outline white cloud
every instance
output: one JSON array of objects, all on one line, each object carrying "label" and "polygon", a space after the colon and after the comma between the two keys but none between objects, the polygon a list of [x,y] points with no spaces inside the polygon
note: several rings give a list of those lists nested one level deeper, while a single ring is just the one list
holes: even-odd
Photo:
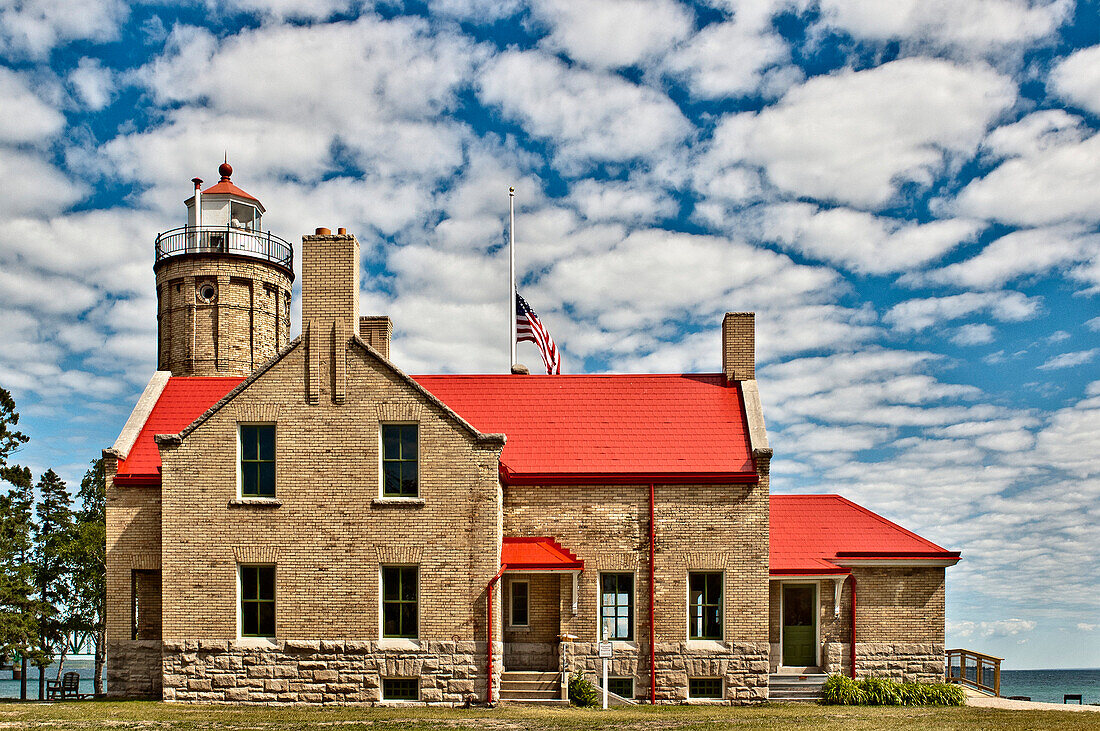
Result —
[{"label": "white cloud", "polygon": [[116,39],[120,25],[129,15],[129,5],[121,0],[68,0],[62,3],[51,0],[22,0],[18,2],[8,2],[0,7],[0,44],[14,54],[38,58],[46,57],[54,47],[68,41],[86,39],[97,43]]},{"label": "white cloud", "polygon": [[1030,319],[1037,315],[1040,309],[1041,299],[1037,297],[1028,297],[1019,292],[1003,291],[1004,292],[966,293],[951,296],[906,300],[895,305],[884,315],[883,320],[902,332],[921,331],[943,323],[985,312],[999,321],[1014,322]]},{"label": "white cloud", "polygon": [[987,289],[1000,287],[1014,280],[1028,275],[1041,274],[1081,261],[1100,249],[1100,235],[1084,235],[1075,227],[1058,227],[1018,230],[1005,235],[991,242],[979,253],[973,257],[924,274],[907,277],[902,280],[914,283],[927,282],[946,283],[972,289]]},{"label": "white cloud", "polygon": [[1096,630],[1100,628],[1100,624],[1088,623],[1082,623],[1076,623],[1076,629],[1080,631],[1087,632],[1091,632]]},{"label": "white cloud", "polygon": [[[789,61],[789,50],[783,39],[774,31],[766,3],[740,3],[730,21],[710,24],[694,35],[665,61],[668,72],[683,78],[694,96],[706,99],[724,98],[752,93],[765,82],[766,70]],[[792,69],[786,75],[785,86],[800,80],[800,73]],[[784,91],[780,88],[771,91]]]},{"label": "white cloud", "polygon": [[569,67],[556,58],[540,52],[508,51],[493,59],[482,71],[479,94],[483,102],[500,108],[506,117],[519,121],[530,133],[555,145],[566,163],[581,164],[587,161],[623,161],[652,156],[681,142],[690,131],[690,125],[668,97],[649,88],[633,84],[618,76]]},{"label": "white cloud", "polygon": [[52,106],[46,103],[31,90],[31,81],[25,76],[0,65],[0,97],[4,102],[0,107],[0,142],[15,143],[31,143],[43,141],[59,132],[65,123],[64,117]]},{"label": "white cloud", "polygon": [[570,190],[569,199],[578,210],[590,221],[616,220],[631,223],[648,223],[662,218],[677,215],[677,205],[666,191],[644,181],[599,181],[587,179],[574,184]]},{"label": "white cloud", "polygon": [[985,638],[1007,636],[1013,636],[1032,631],[1037,627],[1036,621],[1013,618],[1000,620],[975,622],[971,621],[947,621],[947,631],[951,634],[961,637],[970,637],[974,636]]},{"label": "white cloud", "polygon": [[1005,130],[998,130],[990,136],[994,151],[1010,157],[986,175],[971,182],[959,193],[955,206],[962,214],[1022,226],[1043,226],[1065,222],[1095,223],[1100,215],[1100,179],[1092,163],[1100,154],[1100,133],[1085,137],[1078,120],[1062,113],[1037,113],[1044,115],[1037,119],[1027,118]]},{"label": "white cloud", "polygon": [[1033,2],[1029,0],[970,0],[963,2],[948,0],[892,0],[886,3],[875,0],[821,0],[822,24],[842,29],[857,37],[876,40],[900,39],[913,44],[929,44],[971,53],[981,53],[995,50],[1002,46],[1040,39],[1052,33],[1071,14],[1073,3],[1069,0],[1061,0]]},{"label": "white cloud", "polygon": [[963,346],[986,344],[993,342],[995,334],[995,329],[990,325],[983,323],[973,323],[961,326],[951,338],[952,342],[958,345]]},{"label": "white cloud", "polygon": [[1056,65],[1050,74],[1050,83],[1059,95],[1078,106],[1100,114],[1100,44],[1089,48],[1078,50]]},{"label": "white cloud", "polygon": [[977,236],[984,225],[977,222],[959,219],[935,221],[924,224],[880,217],[846,208],[821,209],[806,203],[788,203],[767,207],[763,215],[762,235],[765,240],[773,240],[784,248],[861,273],[879,274],[909,270],[935,260],[960,244]]},{"label": "white cloud", "polygon": [[0,170],[7,171],[0,178],[0,226],[24,215],[57,213],[67,208],[85,195],[89,188],[82,183],[73,180],[55,166],[44,160],[42,155],[17,151],[0,146]]},{"label": "white cloud", "polygon": [[69,82],[75,90],[77,96],[85,107],[92,111],[98,111],[109,103],[115,91],[115,82],[111,70],[103,67],[98,59],[85,57],[80,60],[77,67],[69,73]]},{"label": "white cloud", "polygon": [[709,161],[716,169],[747,161],[764,167],[771,181],[782,189],[798,195],[849,203],[858,207],[880,207],[894,198],[903,184],[912,183],[922,188],[929,186],[951,158],[972,154],[990,124],[1016,101],[1016,90],[1011,80],[982,65],[962,66],[938,59],[907,58],[862,71],[845,70],[831,75],[814,77],[787,92],[778,103],[759,112],[730,115],[719,124],[712,141]]},{"label": "white cloud", "polygon": [[1053,357],[1037,367],[1041,370],[1054,370],[1075,367],[1092,361],[1100,351],[1097,347],[1088,350],[1069,352],[1063,353]]},{"label": "white cloud", "polygon": [[579,3],[568,0],[535,0],[532,4],[532,14],[550,27],[550,34],[541,42],[550,50],[562,51],[574,59],[596,68],[615,68],[640,64],[665,51],[692,32],[692,17],[685,7],[672,0],[603,0],[597,3]]}]

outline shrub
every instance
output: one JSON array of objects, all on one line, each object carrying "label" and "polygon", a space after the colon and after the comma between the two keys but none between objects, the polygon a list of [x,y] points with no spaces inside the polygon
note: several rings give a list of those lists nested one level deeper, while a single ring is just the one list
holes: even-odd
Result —
[{"label": "shrub", "polygon": [[593,684],[585,678],[582,674],[574,672],[570,674],[568,686],[569,699],[572,704],[581,707],[595,707],[601,703],[600,695]]},{"label": "shrub", "polygon": [[822,703],[828,705],[899,705],[914,706],[933,705],[954,706],[965,705],[965,695],[961,687],[944,683],[926,684],[909,682],[899,683],[891,679],[885,678],[866,677],[858,682],[844,675],[830,675],[822,689]]}]

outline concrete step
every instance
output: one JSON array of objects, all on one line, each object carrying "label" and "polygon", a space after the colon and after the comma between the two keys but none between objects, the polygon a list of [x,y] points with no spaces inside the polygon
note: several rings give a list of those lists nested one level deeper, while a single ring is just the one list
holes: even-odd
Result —
[{"label": "concrete step", "polygon": [[561,702],[561,694],[560,673],[543,671],[504,671],[501,676],[500,695],[500,701],[521,702],[529,701],[543,703]]},{"label": "concrete step", "polygon": [[822,686],[827,678],[825,674],[814,673],[801,675],[785,674],[773,674],[769,676],[769,697],[770,701],[787,702],[816,702],[820,700]]},{"label": "concrete step", "polygon": [[501,684],[502,689],[518,691],[531,690],[560,690],[560,684],[556,678],[552,679],[528,680],[520,680],[502,679]]},{"label": "concrete step", "polygon": [[528,689],[518,690],[506,688],[502,685],[499,696],[501,700],[560,700],[561,694],[559,689],[546,689],[536,690]]},{"label": "concrete step", "polygon": [[501,705],[508,705],[513,706],[522,705],[545,706],[568,706],[570,701],[559,698],[549,699],[537,698],[533,699],[529,698],[519,699],[502,698],[499,699]]}]

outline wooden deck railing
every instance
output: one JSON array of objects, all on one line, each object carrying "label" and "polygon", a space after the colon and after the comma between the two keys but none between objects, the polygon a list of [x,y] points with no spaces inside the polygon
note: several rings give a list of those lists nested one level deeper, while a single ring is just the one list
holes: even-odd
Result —
[{"label": "wooden deck railing", "polygon": [[965,649],[952,649],[946,651],[945,680],[958,683],[1000,697],[1000,663],[1004,659]]}]

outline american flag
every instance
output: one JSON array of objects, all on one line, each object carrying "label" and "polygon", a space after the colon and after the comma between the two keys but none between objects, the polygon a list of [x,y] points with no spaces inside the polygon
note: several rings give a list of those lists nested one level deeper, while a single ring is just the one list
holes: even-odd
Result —
[{"label": "american flag", "polygon": [[526,300],[516,292],[516,336],[517,342],[526,341],[534,343],[539,349],[548,375],[560,375],[560,354],[552,338]]}]

